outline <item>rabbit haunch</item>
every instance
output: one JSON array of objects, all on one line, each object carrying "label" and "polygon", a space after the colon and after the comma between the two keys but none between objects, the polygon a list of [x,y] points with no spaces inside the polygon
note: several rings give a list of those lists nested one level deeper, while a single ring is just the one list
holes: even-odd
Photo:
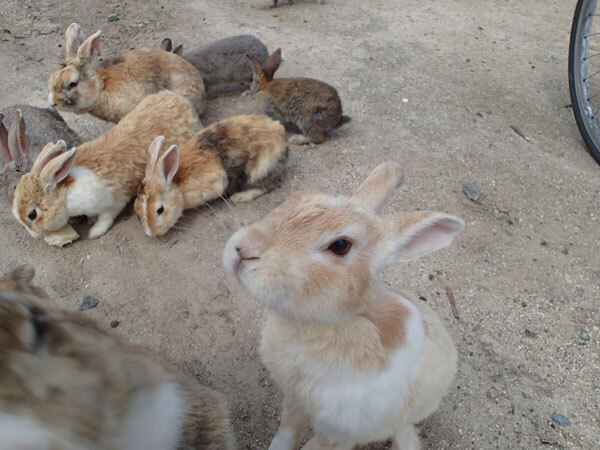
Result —
[{"label": "rabbit haunch", "polygon": [[316,435],[305,448],[351,448],[355,445],[391,438],[400,449],[418,449],[420,444],[414,425],[434,411],[447,391],[456,370],[456,350],[448,333],[433,311],[412,296],[389,290],[377,281],[376,274],[395,262],[412,260],[447,246],[464,225],[461,219],[442,213],[423,211],[398,213],[384,218],[377,216],[383,205],[403,179],[402,171],[396,163],[386,163],[377,167],[352,198],[333,197],[313,191],[295,193],[262,220],[235,233],[227,243],[223,257],[225,267],[235,274],[251,296],[269,309],[262,337],[263,361],[285,395],[281,426],[271,445],[271,449],[293,449],[298,446],[307,427],[311,425]]},{"label": "rabbit haunch", "polygon": [[77,113],[89,113],[104,120],[116,123],[120,120],[148,95],[157,93],[164,90],[170,90],[188,98],[199,115],[204,111],[205,89],[201,75],[190,63],[174,54],[157,49],[136,49],[100,62],[100,30],[86,40],[78,24],[72,24],[65,34],[66,44],[66,59],[62,67],[54,71],[48,80],[49,103],[61,110]]},{"label": "rabbit haunch", "polygon": [[22,177],[15,191],[13,202],[13,214],[34,237],[58,230],[66,224],[69,218],[77,215],[98,216],[97,220],[90,230],[89,238],[99,237],[108,230],[116,217],[134,195],[143,177],[149,145],[157,134],[165,136],[168,144],[181,144],[187,141],[201,126],[196,113],[189,101],[174,93],[165,92],[148,96],[120,122],[103,135],[69,151],[61,140],[55,145],[50,144],[42,151],[34,163],[31,172]]},{"label": "rabbit haunch", "polygon": [[114,449],[143,450],[153,449],[188,450],[199,448],[214,450],[233,448],[225,401],[219,393],[198,384],[192,379],[140,349],[133,350],[80,313],[64,311],[57,308],[44,292],[31,284],[34,273],[31,267],[21,266],[0,279],[0,449],[32,449],[95,450]]}]

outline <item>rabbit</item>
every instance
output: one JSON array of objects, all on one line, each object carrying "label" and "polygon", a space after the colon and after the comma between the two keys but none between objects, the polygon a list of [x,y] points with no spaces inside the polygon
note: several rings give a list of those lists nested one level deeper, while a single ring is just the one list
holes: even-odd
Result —
[{"label": "rabbit", "polygon": [[284,394],[281,425],[270,446],[271,450],[294,449],[300,444],[306,427],[311,426],[315,433],[304,449],[351,449],[355,445],[392,438],[396,448],[413,450],[420,446],[415,424],[435,411],[451,383],[456,369],[457,351],[443,324],[432,310],[413,296],[388,289],[377,280],[377,274],[394,262],[409,261],[447,246],[464,226],[462,219],[442,213],[424,211],[400,212],[384,219],[377,216],[385,202],[403,179],[403,171],[397,163],[387,162],[378,166],[351,198],[333,197],[314,191],[296,192],[259,222],[238,231],[227,242],[223,256],[224,267],[236,276],[249,295],[267,308],[267,320],[262,332],[261,351],[264,363]]},{"label": "rabbit", "polygon": [[234,204],[253,200],[274,187],[285,161],[287,150],[284,126],[264,115],[238,115],[219,121],[200,131],[180,149],[175,144],[161,154],[163,139],[157,138],[149,150],[145,176],[140,186],[133,208],[139,217],[148,236],[161,236],[174,226],[185,209],[194,208],[227,194]]},{"label": "rabbit", "polygon": [[99,217],[89,231],[89,238],[96,238],[104,234],[111,226],[118,214],[135,194],[144,174],[148,147],[156,135],[164,135],[168,144],[184,144],[202,126],[196,112],[189,100],[177,94],[167,91],[147,96],[121,121],[107,132],[94,140],[68,150],[65,141],[47,144],[35,161],[30,173],[25,174],[20,180],[15,191],[12,208],[14,216],[34,238],[59,230],[65,225],[70,217],[82,215]]},{"label": "rabbit", "polygon": [[221,394],[204,386],[143,350],[130,347],[79,312],[64,311],[56,307],[44,291],[32,284],[34,269],[29,266],[21,266],[0,278],[0,449],[125,450],[150,450],[233,449],[233,443],[226,402]]},{"label": "rabbit", "polygon": [[162,49],[178,54],[195,66],[200,72],[204,81],[207,91],[216,87],[238,83],[249,86],[252,81],[253,74],[247,60],[247,55],[252,55],[261,66],[265,63],[268,57],[268,51],[266,45],[256,37],[249,35],[237,35],[214,41],[184,53],[182,44],[172,47],[171,39],[165,38],[161,43]]},{"label": "rabbit", "polygon": [[203,113],[205,100],[205,89],[201,75],[192,65],[173,54],[157,49],[137,49],[99,62],[101,30],[86,39],[78,24],[74,23],[66,30],[66,59],[64,64],[50,75],[48,82],[49,95],[48,102],[59,110],[73,112],[79,114],[87,112],[106,121],[117,123],[149,94],[157,93],[163,90],[170,90],[180,94],[190,100],[199,115]]},{"label": "rabbit", "polygon": [[290,139],[290,143],[299,144],[311,143],[318,144],[325,140],[324,133],[349,121],[350,117],[342,115],[342,106],[341,101],[335,88],[321,81],[307,78],[296,78],[272,79],[281,62],[281,50],[277,49],[267,60],[263,67],[252,55],[248,56],[253,72],[251,91],[261,97],[263,112],[273,118],[285,124],[291,123],[300,129],[304,135],[295,135]]},{"label": "rabbit", "polygon": [[65,122],[57,111],[47,108],[39,108],[27,105],[15,105],[4,108],[0,111],[0,185],[9,204],[12,200],[12,192],[14,188],[14,183],[25,173],[31,169],[32,162],[38,155],[46,143],[62,139],[70,146],[78,145],[81,141],[80,137]]}]

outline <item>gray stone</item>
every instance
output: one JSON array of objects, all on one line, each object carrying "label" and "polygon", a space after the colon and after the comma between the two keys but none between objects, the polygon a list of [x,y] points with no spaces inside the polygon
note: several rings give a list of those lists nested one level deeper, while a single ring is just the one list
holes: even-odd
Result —
[{"label": "gray stone", "polygon": [[472,367],[471,368],[474,370],[479,372],[481,369],[477,366],[471,362],[469,360],[468,364]]},{"label": "gray stone", "polygon": [[581,331],[581,334],[580,332],[579,336],[582,340],[586,341],[586,342],[590,340],[590,336],[587,331],[583,330],[585,331]]},{"label": "gray stone", "polygon": [[118,15],[118,14],[113,13],[108,16],[108,21],[111,22],[115,22],[119,20],[120,19]]},{"label": "gray stone", "polygon": [[571,426],[571,423],[568,418],[561,414],[559,414],[555,412],[551,415],[552,420],[562,426]]},{"label": "gray stone", "polygon": [[95,308],[98,304],[98,300],[95,298],[91,296],[85,296],[79,308],[80,311],[83,311]]},{"label": "gray stone", "polygon": [[537,338],[537,333],[534,332],[528,329],[526,329],[525,328],[524,333],[527,337],[533,338]]},{"label": "gray stone", "polygon": [[465,193],[470,200],[474,201],[478,201],[480,194],[480,188],[473,184],[465,181],[462,186],[462,192]]}]

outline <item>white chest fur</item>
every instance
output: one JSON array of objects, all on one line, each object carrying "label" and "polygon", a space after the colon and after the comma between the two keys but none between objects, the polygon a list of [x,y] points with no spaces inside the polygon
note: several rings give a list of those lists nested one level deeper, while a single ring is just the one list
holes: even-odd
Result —
[{"label": "white chest fur", "polygon": [[79,215],[96,216],[112,207],[114,202],[114,195],[109,186],[92,171],[83,167],[75,167],[70,171],[70,175],[75,178],[75,181],[67,192],[66,205],[68,216],[75,216]]}]

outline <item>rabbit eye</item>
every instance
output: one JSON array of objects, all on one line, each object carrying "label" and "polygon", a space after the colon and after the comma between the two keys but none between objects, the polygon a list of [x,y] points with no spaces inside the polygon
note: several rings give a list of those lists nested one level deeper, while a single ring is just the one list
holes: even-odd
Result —
[{"label": "rabbit eye", "polygon": [[28,217],[30,221],[34,221],[37,217],[37,211],[34,209],[29,213],[27,217]]},{"label": "rabbit eye", "polygon": [[162,205],[161,207],[157,209],[157,214],[160,215],[164,212],[164,208]]},{"label": "rabbit eye", "polygon": [[328,248],[328,250],[332,251],[335,255],[342,256],[346,255],[350,250],[352,246],[351,242],[345,239],[339,239],[330,244]]},{"label": "rabbit eye", "polygon": [[70,90],[75,88],[76,86],[77,88],[78,82],[71,82],[67,85],[67,89]]}]

